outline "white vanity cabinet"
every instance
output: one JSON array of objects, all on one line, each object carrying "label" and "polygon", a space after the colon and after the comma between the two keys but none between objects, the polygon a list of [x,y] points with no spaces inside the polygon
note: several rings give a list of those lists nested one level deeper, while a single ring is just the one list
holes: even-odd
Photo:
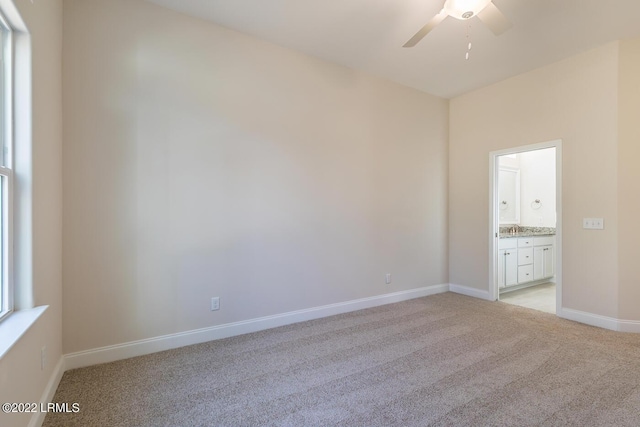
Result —
[{"label": "white vanity cabinet", "polygon": [[502,288],[514,285],[518,283],[518,257],[517,239],[512,239],[509,238],[505,239],[500,239],[499,243],[498,258],[498,279],[499,287]]},{"label": "white vanity cabinet", "polygon": [[529,282],[533,280],[533,238],[517,238],[518,252],[518,284]]},{"label": "white vanity cabinet", "polygon": [[534,238],[533,268],[533,280],[537,280],[554,277],[555,273],[555,269],[554,262],[555,258],[554,253],[554,236],[546,236],[544,237],[540,237]]},{"label": "white vanity cabinet", "polygon": [[523,284],[553,277],[555,273],[554,264],[554,236],[544,236],[540,237],[524,237],[504,238],[499,240],[498,255],[498,282],[500,288]]}]

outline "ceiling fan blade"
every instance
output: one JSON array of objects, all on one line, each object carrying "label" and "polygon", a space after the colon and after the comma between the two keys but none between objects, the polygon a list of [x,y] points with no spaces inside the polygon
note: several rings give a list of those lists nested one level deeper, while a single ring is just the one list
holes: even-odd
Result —
[{"label": "ceiling fan blade", "polygon": [[478,13],[478,18],[496,35],[500,35],[512,27],[513,25],[491,1],[483,10]]},{"label": "ceiling fan blade", "polygon": [[436,15],[425,25],[408,41],[402,47],[412,47],[416,45],[420,41],[434,28],[448,16],[443,10],[438,14]]}]

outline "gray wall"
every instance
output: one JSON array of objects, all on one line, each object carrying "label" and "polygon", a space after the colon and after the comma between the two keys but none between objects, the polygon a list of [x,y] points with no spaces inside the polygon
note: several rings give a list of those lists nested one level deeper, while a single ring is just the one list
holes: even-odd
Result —
[{"label": "gray wall", "polygon": [[[64,349],[67,353],[257,317],[448,282],[447,247],[447,169],[448,101],[380,79],[287,50],[141,1],[118,0],[88,1],[69,0],[64,2],[64,304]],[[221,297],[221,311],[210,312],[208,300],[215,295]],[[393,283],[385,286],[384,273],[393,273]]]},{"label": "gray wall", "polygon": [[[618,43],[612,43],[588,52],[452,99],[450,105],[450,185],[449,189],[450,253],[450,282],[482,290],[489,290],[489,152],[497,150],[561,139],[563,164],[563,253],[563,305],[568,308],[614,318],[618,317],[618,198],[617,194],[618,128]],[[600,231],[584,230],[581,223],[583,217],[601,217],[605,219],[605,229]]]},{"label": "gray wall", "polygon": [[[14,0],[14,4],[30,34],[31,68],[31,94],[20,91],[16,103],[21,109],[25,100],[31,99],[32,111],[26,111],[27,127],[22,126],[23,114],[17,116],[21,134],[17,149],[25,162],[16,166],[17,184],[20,196],[13,201],[29,208],[16,218],[17,232],[14,243],[18,249],[18,273],[15,278],[17,288],[16,309],[24,309],[45,305],[50,306],[36,322],[0,360],[0,402],[39,402],[52,376],[61,374],[62,352],[62,182],[62,108],[61,61],[63,8],[61,0],[37,1],[33,3],[29,0]],[[0,414],[0,425],[10,427],[27,425],[33,414]],[[41,350],[46,346],[47,364],[41,369]],[[30,72],[26,72],[17,77],[22,78]]]}]

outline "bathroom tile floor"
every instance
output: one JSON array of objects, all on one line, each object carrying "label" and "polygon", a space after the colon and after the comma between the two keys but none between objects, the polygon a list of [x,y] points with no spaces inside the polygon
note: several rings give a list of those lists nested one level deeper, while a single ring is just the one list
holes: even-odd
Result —
[{"label": "bathroom tile floor", "polygon": [[499,298],[502,302],[525,307],[554,314],[556,313],[556,288],[555,283],[549,282],[527,288],[501,294]]}]

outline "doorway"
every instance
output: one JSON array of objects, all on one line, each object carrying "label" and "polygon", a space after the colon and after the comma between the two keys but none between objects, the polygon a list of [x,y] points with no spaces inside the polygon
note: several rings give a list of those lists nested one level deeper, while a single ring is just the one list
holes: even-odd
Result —
[{"label": "doorway", "polygon": [[490,153],[490,295],[492,299],[556,314],[560,312],[562,305],[562,192],[562,142],[558,140],[544,143],[511,148]]}]

